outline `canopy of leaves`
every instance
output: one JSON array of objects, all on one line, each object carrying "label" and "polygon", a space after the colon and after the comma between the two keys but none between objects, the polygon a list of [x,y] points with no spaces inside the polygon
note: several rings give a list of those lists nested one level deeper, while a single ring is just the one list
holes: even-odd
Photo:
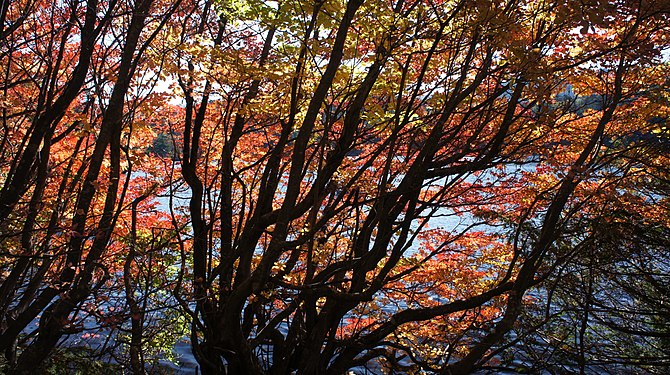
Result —
[{"label": "canopy of leaves", "polygon": [[0,343],[7,372],[22,374],[54,367],[50,354],[85,341],[95,348],[72,351],[142,374],[173,358],[173,345],[186,338],[202,373],[340,374],[345,372],[462,374],[480,369],[594,373],[636,371],[667,372],[670,362],[669,301],[670,167],[669,88],[670,6],[664,1],[396,0],[236,1],[188,0],[17,0],[0,5]]}]

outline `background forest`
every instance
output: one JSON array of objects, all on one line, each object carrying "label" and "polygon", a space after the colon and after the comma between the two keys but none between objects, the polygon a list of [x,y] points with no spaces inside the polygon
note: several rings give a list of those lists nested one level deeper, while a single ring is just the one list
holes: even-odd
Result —
[{"label": "background forest", "polygon": [[181,361],[172,348],[188,345],[201,374],[481,373],[498,371],[544,373],[669,373],[670,361],[670,2],[647,0],[0,0],[0,369],[10,374],[61,373],[164,373]]}]

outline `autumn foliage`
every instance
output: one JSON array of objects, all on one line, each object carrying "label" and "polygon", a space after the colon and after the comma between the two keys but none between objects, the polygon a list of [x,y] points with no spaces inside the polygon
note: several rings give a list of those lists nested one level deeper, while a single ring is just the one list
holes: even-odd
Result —
[{"label": "autumn foliage", "polygon": [[90,345],[88,353],[115,369],[126,367],[136,374],[159,371],[158,359],[174,360],[172,346],[186,339],[202,374],[341,374],[346,372],[467,374],[480,369],[564,372],[663,372],[670,367],[669,314],[670,163],[669,92],[670,5],[664,1],[380,0],[317,1],[203,0],[19,0],[0,3],[0,348],[4,354],[0,366],[9,373],[23,374],[53,366],[56,351]]}]

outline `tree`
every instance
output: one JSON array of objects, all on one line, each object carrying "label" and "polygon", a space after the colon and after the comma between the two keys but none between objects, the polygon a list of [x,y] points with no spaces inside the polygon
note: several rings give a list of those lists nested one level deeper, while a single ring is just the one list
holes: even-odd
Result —
[{"label": "tree", "polygon": [[[409,366],[446,373],[467,373],[491,359],[491,350],[510,332],[527,302],[526,293],[544,280],[556,263],[557,244],[581,199],[580,186],[589,179],[599,157],[600,145],[622,108],[634,105],[639,84],[632,65],[658,66],[656,40],[664,34],[667,9],[635,3],[584,5],[580,3],[462,2],[435,4],[430,2],[366,3],[351,1],[344,3],[280,3],[275,6],[251,2],[227,8],[210,23],[180,30],[182,42],[210,37],[194,53],[214,48],[198,66],[180,50],[172,61],[183,61],[174,71],[184,95],[182,175],[192,191],[189,211],[193,227],[192,304],[194,352],[206,373],[266,372],[339,373],[382,357],[388,366]],[[570,82],[585,95],[599,94],[603,103],[595,110],[576,114],[549,102]],[[489,226],[481,232],[426,231],[435,215],[452,215],[482,220]],[[540,162],[539,184],[515,173],[499,187],[495,169]],[[494,227],[506,224],[515,227],[510,244]],[[438,343],[444,348],[436,356],[421,351]],[[503,193],[521,189],[527,194],[514,200]],[[534,228],[534,237],[520,238],[523,228]],[[501,210],[513,209],[518,215],[494,215]],[[453,270],[439,269],[443,262],[451,262]],[[411,249],[419,238],[424,251]],[[429,327],[428,332],[412,333],[419,326]]]},{"label": "tree", "polygon": [[[93,0],[85,2],[3,2],[3,26],[8,25],[3,39],[4,95],[9,104],[3,106],[3,132],[2,151],[9,161],[3,168],[3,187],[0,194],[0,219],[3,235],[3,268],[10,271],[2,281],[2,327],[0,345],[6,351],[14,373],[28,373],[44,359],[63,334],[77,331],[78,313],[87,299],[105,284],[115,270],[108,257],[112,247],[111,238],[120,216],[129,209],[124,207],[129,188],[134,155],[132,130],[137,121],[128,124],[125,119],[134,112],[140,102],[126,100],[131,88],[140,89],[132,82],[144,51],[158,33],[142,31],[150,20],[159,30],[174,9],[170,4],[162,8],[163,16],[149,20],[149,12],[153,7],[153,0],[122,3],[115,1],[103,3]],[[41,313],[40,323],[36,334],[15,361],[14,352],[18,336]],[[126,163],[125,182],[122,186],[122,163]],[[142,189],[140,181],[132,189]]]},{"label": "tree", "polygon": [[[528,313],[526,325],[536,325],[529,332],[523,351],[544,360],[536,365],[557,369],[578,369],[582,373],[613,373],[643,371],[658,373],[667,372],[669,364],[667,346],[667,264],[667,208],[668,186],[667,154],[668,136],[666,123],[654,115],[667,112],[667,100],[654,100],[664,95],[665,87],[650,87],[636,93],[636,104],[623,113],[620,125],[605,144],[594,169],[594,178],[584,183],[582,195],[588,196],[568,222],[556,271],[547,276],[548,299],[538,304],[546,311],[541,315]],[[554,353],[550,356],[538,353],[538,342],[551,342]],[[664,68],[649,70],[646,74],[663,74]],[[548,320],[546,326],[537,325],[538,320]]]},{"label": "tree", "polygon": [[[668,9],[666,4],[642,1],[413,1],[219,2],[213,0],[45,2],[27,0],[2,5],[3,115],[0,208],[0,239],[5,250],[0,261],[0,344],[14,373],[32,372],[65,335],[83,331],[92,316],[128,345],[125,360],[137,375],[146,372],[144,352],[157,333],[151,319],[169,319],[175,305],[189,321],[191,346],[203,373],[338,373],[369,367],[375,372],[469,373],[479,368],[512,365],[536,355],[545,328],[567,320],[577,330],[548,345],[558,352],[569,338],[575,342],[560,364],[586,371],[590,361],[588,332],[597,306],[599,324],[620,332],[632,329],[597,289],[626,279],[622,266],[640,266],[647,283],[620,293],[645,300],[654,313],[641,332],[658,333],[663,313],[662,265],[644,266],[617,256],[615,248],[642,256],[644,243],[662,254],[667,227],[667,152],[651,141],[666,142]],[[39,329],[26,337],[22,332],[40,315]],[[105,314],[96,303],[120,308]],[[602,263],[596,251],[617,260]]]}]

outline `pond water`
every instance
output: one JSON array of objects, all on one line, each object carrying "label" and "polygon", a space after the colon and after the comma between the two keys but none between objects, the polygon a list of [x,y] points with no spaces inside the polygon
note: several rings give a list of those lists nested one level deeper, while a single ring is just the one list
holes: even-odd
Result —
[{"label": "pond water", "polygon": [[174,351],[177,356],[177,363],[165,360],[160,360],[159,364],[165,368],[169,369],[179,375],[183,375],[198,374],[198,364],[192,352],[190,342],[187,340],[181,340],[174,346]]}]

